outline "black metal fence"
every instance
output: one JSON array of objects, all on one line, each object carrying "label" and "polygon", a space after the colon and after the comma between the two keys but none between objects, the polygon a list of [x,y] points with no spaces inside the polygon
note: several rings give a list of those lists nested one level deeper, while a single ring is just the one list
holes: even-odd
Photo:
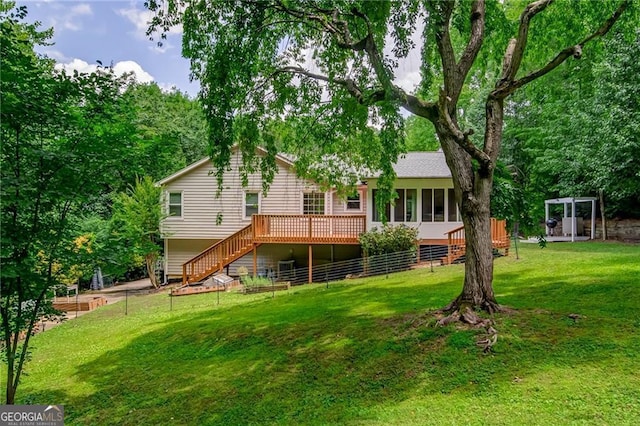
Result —
[{"label": "black metal fence", "polygon": [[[416,250],[385,254],[336,262],[317,265],[312,267],[312,281],[317,283],[335,281],[352,278],[381,275],[407,270],[418,262],[430,262],[436,265],[440,265],[440,259],[447,254],[447,246],[421,247],[419,254]],[[294,285],[307,283],[309,279],[309,268],[295,268],[280,276],[280,280],[289,281]]]}]

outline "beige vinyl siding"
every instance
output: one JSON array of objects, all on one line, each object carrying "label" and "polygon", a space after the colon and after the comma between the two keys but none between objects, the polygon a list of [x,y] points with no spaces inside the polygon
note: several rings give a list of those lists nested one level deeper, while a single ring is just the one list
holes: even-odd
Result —
[{"label": "beige vinyl siding", "polygon": [[[246,191],[260,192],[260,213],[265,214],[301,214],[301,195],[303,191],[316,189],[315,185],[297,178],[287,165],[278,161],[278,170],[267,194],[262,193],[262,180],[259,173],[249,176],[248,186],[243,189],[239,171],[242,160],[238,152],[233,152],[231,160],[231,170],[225,174],[221,196],[216,198],[217,184],[215,176],[211,173],[214,167],[210,162],[206,162],[187,173],[164,185],[164,193],[182,192],[182,217],[168,217],[163,221],[162,231],[165,238],[174,239],[219,239],[227,237],[250,223],[250,219],[244,219],[244,195]],[[221,223],[217,225],[216,220],[221,217]]]},{"label": "beige vinyl siding", "polygon": [[367,190],[359,190],[360,194],[361,210],[346,210],[346,199],[339,196],[337,192],[333,191],[332,194],[332,201],[333,212],[330,214],[339,215],[364,215],[366,212],[366,208]]},{"label": "beige vinyl siding", "polygon": [[207,248],[214,244],[217,240],[209,239],[194,239],[190,240],[178,239],[169,239],[165,241],[165,269],[165,274],[170,278],[182,278],[182,264],[189,260]]}]

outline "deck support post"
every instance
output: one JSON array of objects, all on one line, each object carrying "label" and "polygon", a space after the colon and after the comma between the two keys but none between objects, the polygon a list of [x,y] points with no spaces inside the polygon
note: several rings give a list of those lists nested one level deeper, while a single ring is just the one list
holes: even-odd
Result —
[{"label": "deck support post", "polygon": [[253,244],[253,277],[256,277],[257,275],[257,245],[255,244]]},{"label": "deck support post", "polygon": [[309,244],[308,247],[308,283],[311,284],[312,282],[312,276],[313,272],[312,269],[313,249],[311,244]]}]

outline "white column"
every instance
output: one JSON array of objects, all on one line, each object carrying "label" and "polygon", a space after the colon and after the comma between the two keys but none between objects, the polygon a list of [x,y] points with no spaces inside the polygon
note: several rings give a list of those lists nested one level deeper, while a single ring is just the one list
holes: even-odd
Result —
[{"label": "white column", "polygon": [[545,224],[546,234],[547,236],[550,235],[550,229],[547,225],[547,222],[549,218],[549,205],[545,200]]},{"label": "white column", "polygon": [[571,242],[575,242],[576,227],[575,206],[575,200],[576,199],[572,198],[572,202],[571,207],[572,205],[571,220]]},{"label": "white column", "polygon": [[595,200],[592,200],[592,206],[591,225],[591,239],[595,239],[595,233],[596,227],[595,223],[596,219],[596,204]]}]

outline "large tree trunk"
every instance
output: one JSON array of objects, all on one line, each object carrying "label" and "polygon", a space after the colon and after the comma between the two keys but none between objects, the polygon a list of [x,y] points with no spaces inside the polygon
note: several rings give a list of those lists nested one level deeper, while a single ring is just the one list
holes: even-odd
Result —
[{"label": "large tree trunk", "polygon": [[[493,280],[493,250],[491,238],[491,231],[490,214],[487,200],[482,204],[487,204],[486,208],[475,210],[462,208],[462,213],[465,230],[466,253],[465,260],[465,274],[464,285],[461,293],[455,301],[458,308],[465,306],[480,308],[491,313],[499,309],[494,293],[492,284]],[[490,182],[486,184],[490,187]]]},{"label": "large tree trunk", "polygon": [[463,148],[459,135],[451,131],[452,121],[456,127],[455,120],[436,126],[443,150],[453,178],[457,203],[459,207],[465,230],[465,243],[466,247],[464,284],[461,294],[442,310],[451,314],[440,322],[444,323],[460,319],[473,324],[485,324],[473,311],[480,309],[490,313],[501,310],[493,292],[493,251],[491,233],[490,198],[493,184],[493,173],[502,136],[503,108],[501,100],[489,97],[486,105],[487,113],[485,137],[485,151],[487,161],[483,162],[473,159],[469,152],[470,148]]}]

